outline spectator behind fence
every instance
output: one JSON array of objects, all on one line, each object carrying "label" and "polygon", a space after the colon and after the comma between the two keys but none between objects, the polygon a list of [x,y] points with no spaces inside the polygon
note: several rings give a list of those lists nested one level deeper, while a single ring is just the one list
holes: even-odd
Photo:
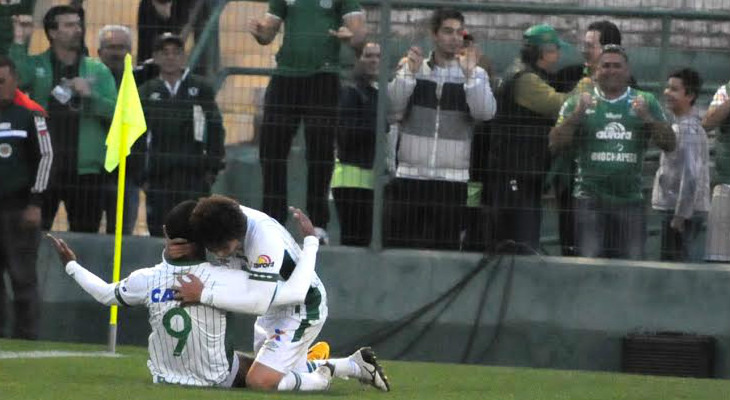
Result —
[{"label": "spectator behind fence", "polygon": [[662,152],[653,187],[652,206],[663,214],[661,241],[661,261],[701,261],[703,251],[698,244],[698,237],[704,226],[710,206],[709,149],[707,135],[702,127],[699,112],[694,106],[701,89],[702,81],[698,73],[691,69],[682,69],[670,74],[664,94],[667,108],[673,118],[672,128],[676,136],[676,148],[670,152]]},{"label": "spectator behind fence", "polygon": [[378,89],[377,84],[381,50],[379,44],[370,42],[365,45],[360,53],[353,72],[353,82],[343,88],[339,101],[339,123],[337,133],[337,158],[331,184],[341,231],[341,245],[368,246],[371,240],[373,212],[373,166],[377,133],[377,107]]},{"label": "spectator behind fence", "polygon": [[366,31],[364,15],[357,0],[294,2],[282,0],[270,0],[268,12],[264,18],[250,21],[249,30],[260,45],[267,45],[273,41],[282,23],[285,29],[282,45],[277,55],[277,68],[267,87],[264,114],[260,140],[260,155],[263,178],[263,211],[283,224],[287,217],[287,160],[293,138],[296,134],[301,120],[304,124],[308,168],[307,187],[307,210],[322,242],[328,241],[325,229],[329,220],[328,203],[329,186],[334,164],[334,144],[336,133],[336,119],[339,90],[339,55],[341,42],[355,49],[363,45]]},{"label": "spectator behind fence", "polygon": [[[99,42],[98,49],[99,58],[110,70],[113,76],[118,90],[122,79],[124,68],[124,61],[126,54],[131,54],[132,39],[131,32],[128,27],[117,25],[106,25],[98,33]],[[123,230],[123,234],[131,234],[133,230],[138,216],[139,192],[143,177],[144,169],[144,159],[147,143],[143,140],[138,140],[133,147],[131,154],[127,160]],[[110,174],[107,184],[105,205],[106,219],[106,233],[115,234],[118,178],[117,169]],[[159,70],[150,62],[134,68],[134,80],[138,86],[157,75]]]},{"label": "spectator behind fence", "polygon": [[[621,32],[615,24],[607,20],[600,20],[589,24],[582,43],[582,52],[584,63],[563,68],[555,74],[553,86],[560,92],[568,92],[574,89],[579,83],[585,86],[584,91],[592,84],[603,46],[611,44],[618,45],[622,44]],[[574,179],[576,168],[574,155],[569,152],[565,152],[553,159],[550,174],[551,178],[548,183],[553,186],[558,208],[558,224],[561,252],[562,256],[573,256],[577,255],[574,230],[575,226],[574,213],[575,205],[573,201]],[[636,88],[633,78],[630,86]]]},{"label": "spectator behind fence", "polygon": [[40,235],[42,195],[47,186],[53,158],[50,135],[46,126],[45,111],[18,90],[18,76],[13,62],[5,56],[0,55],[0,178],[0,256],[0,337],[4,337],[7,318],[5,314],[5,290],[4,273],[8,273],[13,293],[14,324],[12,338],[36,339],[38,335],[39,303],[37,287],[36,265]]},{"label": "spectator behind fence", "polygon": [[16,0],[14,1],[0,1],[0,27],[3,27],[0,30],[0,55],[7,55],[9,47],[13,41],[13,30],[11,28],[16,20],[25,28],[29,29],[32,34],[33,22],[32,18],[36,0]]},{"label": "spectator behind fence", "polygon": [[147,221],[151,236],[163,236],[163,218],[177,203],[209,195],[218,173],[224,166],[224,150],[225,133],[222,123],[222,117],[215,100],[214,88],[201,77],[190,73],[185,67],[184,44],[179,36],[167,32],[156,39],[154,46],[155,63],[161,68],[159,77],[146,82],[139,90],[147,124],[147,136],[137,140],[148,142],[148,169],[146,177]]},{"label": "spectator behind fence", "polygon": [[660,105],[653,95],[629,87],[630,70],[626,53],[620,46],[609,45],[604,47],[595,76],[596,86],[591,93],[583,92],[568,99],[562,107],[557,126],[550,131],[550,147],[555,153],[574,149],[577,159],[577,170],[574,196],[576,200],[576,236],[579,255],[587,257],[622,257],[639,260],[643,257],[646,234],[646,227],[641,177],[644,157],[649,139],[653,140],[661,150],[672,151],[675,147],[675,136],[665,117]]},{"label": "spectator behind fence", "polygon": [[43,21],[45,32],[51,47],[41,54],[29,56],[27,46],[32,32],[23,28],[17,21],[14,25],[14,42],[9,51],[10,56],[16,63],[22,87],[28,90],[32,98],[49,112],[49,129],[54,135],[55,162],[52,174],[51,186],[44,197],[43,212],[43,230],[50,230],[61,200],[65,203],[70,230],[82,232],[98,232],[103,208],[103,194],[107,178],[104,168],[106,128],[114,113],[116,90],[113,77],[107,67],[98,60],[82,55],[81,19],[77,9],[69,6],[55,6],[48,10]]},{"label": "spectator behind fence", "polygon": [[421,48],[411,47],[407,54],[407,60],[397,72],[395,78],[388,86],[392,115],[404,115],[400,122],[395,177],[385,188],[384,246],[459,249],[463,225],[461,215],[466,202],[473,132],[476,123],[492,118],[497,108],[486,71],[477,65],[477,55],[473,47],[463,51],[464,16],[454,9],[440,9],[433,12],[430,26],[434,47],[432,54],[425,60]]},{"label": "spectator behind fence", "polygon": [[489,170],[494,172],[487,191],[491,196],[493,227],[489,233],[500,252],[531,254],[538,251],[541,225],[541,202],[546,173],[550,164],[550,155],[548,149],[548,133],[557,118],[560,108],[570,94],[557,92],[549,83],[549,74],[553,72],[560,58],[561,48],[566,46],[552,26],[543,24],[530,27],[524,33],[520,57],[509,72],[497,93],[499,111],[493,123],[488,164]]},{"label": "spectator behind fence", "polygon": [[708,221],[707,245],[705,258],[709,261],[730,262],[730,118],[730,83],[721,86],[717,89],[709,108],[702,122],[704,129],[708,131],[718,128],[714,157],[715,171],[712,177],[713,190],[712,205]]}]

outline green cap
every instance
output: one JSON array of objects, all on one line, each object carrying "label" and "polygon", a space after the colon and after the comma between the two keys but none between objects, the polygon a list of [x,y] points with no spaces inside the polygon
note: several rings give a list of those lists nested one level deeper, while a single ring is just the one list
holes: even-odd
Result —
[{"label": "green cap", "polygon": [[545,24],[541,24],[539,25],[535,25],[527,29],[523,34],[523,38],[525,42],[534,45],[539,46],[547,44],[554,44],[561,48],[568,46],[567,42],[561,40],[556,30],[551,25]]}]

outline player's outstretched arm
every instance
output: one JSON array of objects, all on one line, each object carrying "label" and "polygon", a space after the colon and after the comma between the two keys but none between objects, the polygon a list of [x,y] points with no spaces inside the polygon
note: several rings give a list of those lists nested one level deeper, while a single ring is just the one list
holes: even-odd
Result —
[{"label": "player's outstretched arm", "polygon": [[[79,264],[76,260],[76,256],[72,249],[62,240],[47,233],[47,237],[51,242],[63,263],[66,273],[74,279],[80,287],[94,298],[98,302],[107,306],[114,305],[134,305],[142,303],[146,294],[145,287],[140,279],[142,270],[137,271],[122,282],[125,286],[123,291],[117,290],[120,283],[108,283],[103,280]],[[123,298],[121,292],[125,293]]]},{"label": "player's outstretched arm", "polygon": [[48,234],[47,236],[53,245],[65,267],[66,273],[74,279],[81,288],[93,297],[98,302],[108,306],[114,304],[119,304],[114,294],[116,285],[107,283],[103,280],[76,262],[76,256],[72,250],[63,240]]}]

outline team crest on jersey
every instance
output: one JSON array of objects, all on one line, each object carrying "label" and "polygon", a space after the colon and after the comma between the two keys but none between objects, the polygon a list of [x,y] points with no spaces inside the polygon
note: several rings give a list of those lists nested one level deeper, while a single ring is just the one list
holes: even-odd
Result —
[{"label": "team crest on jersey", "polygon": [[291,6],[295,4],[294,3],[297,1],[295,0],[286,0],[286,2],[287,6]]},{"label": "team crest on jersey", "polygon": [[42,78],[46,76],[46,70],[42,67],[37,67],[35,71],[36,78],[37,77]]},{"label": "team crest on jersey", "polygon": [[195,87],[191,87],[189,88],[188,89],[188,95],[192,97],[194,97],[198,96],[199,92],[199,88]]},{"label": "team crest on jersey", "polygon": [[161,94],[158,92],[154,92],[150,94],[149,99],[155,101],[160,100],[161,98]]},{"label": "team crest on jersey", "polygon": [[9,130],[13,127],[12,126],[10,122],[2,122],[4,123],[0,123],[0,130]]},{"label": "team crest on jersey", "polygon": [[274,266],[274,263],[268,255],[260,255],[252,266],[252,269],[265,268],[269,268]]},{"label": "team crest on jersey", "polygon": [[9,144],[5,143],[1,144],[0,145],[0,158],[9,158],[12,154],[13,153],[12,148]]},{"label": "team crest on jersey", "polygon": [[319,3],[321,7],[327,9],[331,9],[333,4],[332,0],[320,0],[320,3]]}]

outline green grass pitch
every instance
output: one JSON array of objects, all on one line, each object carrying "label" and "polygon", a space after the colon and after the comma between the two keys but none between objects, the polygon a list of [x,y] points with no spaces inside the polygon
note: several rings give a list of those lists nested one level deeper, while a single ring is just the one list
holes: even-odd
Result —
[{"label": "green grass pitch", "polygon": [[316,394],[286,394],[253,392],[242,390],[202,389],[152,384],[146,366],[146,348],[121,346],[118,351],[124,357],[116,358],[70,357],[66,358],[27,358],[5,359],[1,357],[9,352],[61,350],[66,351],[104,351],[104,346],[60,343],[0,340],[0,393],[0,400],[63,400],[68,399],[131,400],[148,399],[152,400],[303,399],[400,399],[433,400],[455,399],[506,400],[514,399],[537,400],[547,399],[576,400],[617,400],[726,399],[730,398],[730,380],[686,379],[539,369],[492,367],[465,365],[386,361],[382,362],[392,384],[392,393],[382,393],[353,381],[335,380],[329,392]]}]

